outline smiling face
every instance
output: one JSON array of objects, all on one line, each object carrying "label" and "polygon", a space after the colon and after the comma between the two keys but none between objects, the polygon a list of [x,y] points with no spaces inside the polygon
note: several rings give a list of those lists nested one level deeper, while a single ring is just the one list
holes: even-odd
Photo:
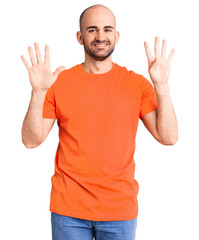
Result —
[{"label": "smiling face", "polygon": [[94,6],[86,11],[82,19],[81,30],[77,32],[77,38],[80,44],[85,46],[84,47],[86,58],[90,57],[95,60],[102,61],[106,59],[111,56],[112,52],[114,51],[115,45],[119,39],[119,34],[115,28],[115,18],[112,12],[108,8],[101,6]]}]

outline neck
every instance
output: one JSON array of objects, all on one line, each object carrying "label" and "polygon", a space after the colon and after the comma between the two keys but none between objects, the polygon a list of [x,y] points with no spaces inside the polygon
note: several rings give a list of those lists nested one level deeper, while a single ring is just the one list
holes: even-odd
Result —
[{"label": "neck", "polygon": [[87,72],[95,74],[102,74],[107,72],[111,70],[112,68],[112,63],[111,56],[108,57],[108,58],[102,61],[97,61],[91,58],[87,57],[86,56],[85,61],[86,62],[82,63],[82,66]]}]

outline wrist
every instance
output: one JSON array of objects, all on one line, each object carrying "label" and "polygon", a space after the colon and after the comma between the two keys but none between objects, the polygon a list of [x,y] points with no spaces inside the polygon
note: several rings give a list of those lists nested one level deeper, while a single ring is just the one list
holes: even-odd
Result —
[{"label": "wrist", "polygon": [[156,94],[161,95],[168,95],[169,93],[169,88],[168,84],[154,84],[154,88],[156,92]]},{"label": "wrist", "polygon": [[48,90],[34,90],[32,89],[31,93],[32,97],[41,98],[45,97],[46,94]]},{"label": "wrist", "polygon": [[49,90],[47,89],[41,89],[37,90],[33,89],[31,90],[32,94],[43,94],[47,92]]}]

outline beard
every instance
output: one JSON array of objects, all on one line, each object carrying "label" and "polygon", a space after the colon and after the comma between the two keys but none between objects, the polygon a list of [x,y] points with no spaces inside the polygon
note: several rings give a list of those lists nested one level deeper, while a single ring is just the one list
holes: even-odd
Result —
[{"label": "beard", "polygon": [[[85,52],[92,58],[95,60],[99,61],[103,61],[107,58],[113,53],[115,47],[115,43],[112,47],[110,47],[111,45],[110,41],[105,41],[107,42],[103,41],[104,42],[96,41],[92,42],[91,45],[94,46],[94,44],[101,43],[103,43],[108,44],[109,48],[109,49],[105,51],[106,50],[100,50],[96,51],[89,46],[85,43],[84,38],[83,39],[83,43]],[[101,53],[101,51],[104,51],[104,54]]]}]

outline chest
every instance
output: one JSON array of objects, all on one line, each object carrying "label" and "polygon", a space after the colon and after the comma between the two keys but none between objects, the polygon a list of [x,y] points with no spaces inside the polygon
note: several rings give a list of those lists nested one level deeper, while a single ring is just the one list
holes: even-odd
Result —
[{"label": "chest", "polygon": [[139,114],[140,101],[140,97],[138,91],[134,86],[127,83],[109,84],[97,84],[93,83],[85,85],[68,82],[59,91],[59,93],[56,97],[56,110],[58,118],[58,124],[62,125],[72,123],[77,125],[80,127],[83,123],[86,125],[101,122],[108,124],[118,123],[119,124],[124,124],[128,121],[133,121],[138,118]]}]

